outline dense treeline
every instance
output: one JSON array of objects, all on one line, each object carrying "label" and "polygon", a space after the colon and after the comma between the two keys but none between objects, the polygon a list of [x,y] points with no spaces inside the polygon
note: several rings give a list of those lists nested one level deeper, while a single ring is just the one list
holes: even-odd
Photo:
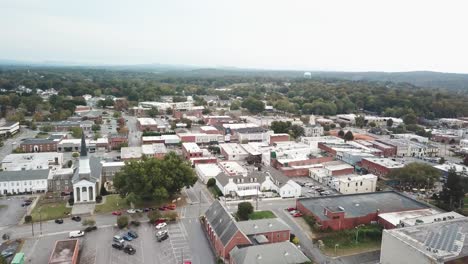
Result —
[{"label": "dense treeline", "polygon": [[[306,80],[302,78],[278,77],[267,75],[239,75],[205,76],[184,74],[128,71],[115,71],[100,69],[70,68],[57,68],[7,69],[3,68],[0,72],[0,89],[6,89],[2,94],[8,98],[0,98],[2,114],[5,115],[8,107],[23,109],[26,114],[41,110],[52,112],[65,111],[61,116],[54,116],[53,120],[63,118],[73,111],[75,106],[83,103],[80,96],[86,94],[98,96],[109,95],[120,97],[127,97],[129,101],[158,100],[161,96],[170,95],[176,96],[191,95],[217,95],[224,100],[242,97],[243,102],[235,101],[234,110],[241,106],[257,113],[264,110],[260,103],[262,101],[278,110],[293,114],[315,114],[330,115],[366,111],[397,117],[414,116],[429,118],[468,116],[468,95],[438,89],[421,88],[405,83],[354,81],[331,79],[318,79]],[[12,95],[12,91],[19,85],[23,85],[34,90],[54,88],[59,91],[59,96],[47,103],[43,103],[34,95],[24,96]]]}]

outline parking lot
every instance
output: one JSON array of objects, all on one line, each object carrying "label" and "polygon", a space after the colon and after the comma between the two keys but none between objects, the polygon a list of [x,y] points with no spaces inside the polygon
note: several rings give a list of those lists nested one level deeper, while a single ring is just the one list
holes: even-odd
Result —
[{"label": "parking lot", "polygon": [[21,204],[26,198],[22,196],[13,196],[0,199],[0,228],[4,228],[11,225],[16,225],[26,213],[27,207],[22,207]]},{"label": "parking lot", "polygon": [[[302,186],[301,192],[302,196],[307,197],[316,197],[320,196],[319,192],[316,191],[316,188],[319,187],[324,190],[330,193],[329,195],[336,195],[340,193],[337,191],[316,181],[309,177],[294,177],[296,178],[291,178],[295,181]],[[307,184],[311,184],[314,186],[303,186],[301,185],[309,185]]]},{"label": "parking lot", "polygon": [[[157,231],[154,226],[145,223],[138,227],[131,227],[140,236],[132,241],[126,241],[125,244],[131,244],[136,250],[135,255],[129,255],[122,251],[111,247],[113,235],[121,235],[127,231],[118,229],[112,226],[107,226],[86,234],[84,237],[80,238],[81,245],[80,264],[121,264],[132,263],[136,264],[153,263],[181,263],[182,261],[191,260],[191,251],[187,239],[187,232],[182,224],[180,222],[167,225],[169,237],[167,240],[158,243],[155,236]],[[34,256],[29,263],[47,263],[55,243],[58,240],[68,239],[68,230],[45,236],[28,239],[24,243],[22,251],[28,256]]]}]

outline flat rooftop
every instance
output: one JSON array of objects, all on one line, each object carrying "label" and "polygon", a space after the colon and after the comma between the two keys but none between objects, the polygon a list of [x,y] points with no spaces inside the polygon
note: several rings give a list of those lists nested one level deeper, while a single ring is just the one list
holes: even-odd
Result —
[{"label": "flat rooftop", "polygon": [[142,154],[142,148],[140,147],[122,147],[121,150],[121,159],[122,159],[141,158]]},{"label": "flat rooftop", "polygon": [[364,193],[358,194],[342,195],[322,197],[304,198],[298,200],[302,205],[322,220],[330,220],[324,213],[324,208],[336,209],[340,208],[344,209],[346,218],[354,218],[364,216],[379,211],[380,213],[424,209],[429,208],[429,206],[421,202],[412,199],[394,191],[388,191],[384,192]]},{"label": "flat rooftop", "polygon": [[168,152],[167,151],[165,144],[161,143],[155,143],[151,144],[146,144],[141,146],[141,150],[143,154],[148,155],[160,154],[164,154]]},{"label": "flat rooftop", "polygon": [[138,122],[142,125],[156,125],[158,124],[155,119],[151,118],[137,118]]},{"label": "flat rooftop", "polygon": [[373,158],[372,157],[369,157],[362,159],[379,165],[388,168],[400,168],[404,167],[404,164],[391,160],[393,159],[385,158],[381,158],[377,157]]},{"label": "flat rooftop", "polygon": [[447,263],[447,261],[459,259],[462,262],[452,262],[455,263],[467,263],[460,259],[468,256],[468,241],[467,237],[468,229],[468,218],[464,217],[447,221],[444,221],[402,228],[388,230],[384,230],[384,236],[389,235],[401,241],[420,253],[434,260],[434,263]]},{"label": "flat rooftop", "polygon": [[200,152],[201,152],[201,150],[199,146],[195,143],[191,142],[184,142],[186,143],[182,143],[183,148],[185,148],[187,152],[191,153]]},{"label": "flat rooftop", "polygon": [[229,155],[244,155],[248,154],[240,144],[236,143],[225,143],[223,144],[219,144],[219,147],[223,150]]},{"label": "flat rooftop", "polygon": [[425,216],[429,216],[440,213],[441,212],[432,208],[427,208],[429,209],[412,210],[408,211],[385,213],[380,214],[379,217],[390,223],[395,226],[397,226],[401,221],[406,219],[417,218]]},{"label": "flat rooftop", "polygon": [[78,257],[78,249],[79,251],[78,244],[78,239],[72,239],[68,240],[61,240],[56,242],[55,247],[52,253],[51,257],[49,261],[49,264],[70,264],[74,263],[73,259]]}]

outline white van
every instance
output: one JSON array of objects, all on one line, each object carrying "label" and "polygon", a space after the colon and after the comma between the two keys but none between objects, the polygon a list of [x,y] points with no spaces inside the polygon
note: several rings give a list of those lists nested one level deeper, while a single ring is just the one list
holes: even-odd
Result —
[{"label": "white van", "polygon": [[75,238],[84,236],[84,232],[82,231],[71,231],[69,234],[69,238]]}]

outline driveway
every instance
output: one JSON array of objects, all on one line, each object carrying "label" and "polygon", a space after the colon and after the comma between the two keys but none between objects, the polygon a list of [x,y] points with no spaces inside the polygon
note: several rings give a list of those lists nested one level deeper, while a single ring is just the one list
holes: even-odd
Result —
[{"label": "driveway", "polygon": [[26,213],[27,207],[22,207],[21,204],[26,198],[22,196],[10,196],[12,197],[0,198],[0,230],[10,226],[18,224],[22,218]]}]

